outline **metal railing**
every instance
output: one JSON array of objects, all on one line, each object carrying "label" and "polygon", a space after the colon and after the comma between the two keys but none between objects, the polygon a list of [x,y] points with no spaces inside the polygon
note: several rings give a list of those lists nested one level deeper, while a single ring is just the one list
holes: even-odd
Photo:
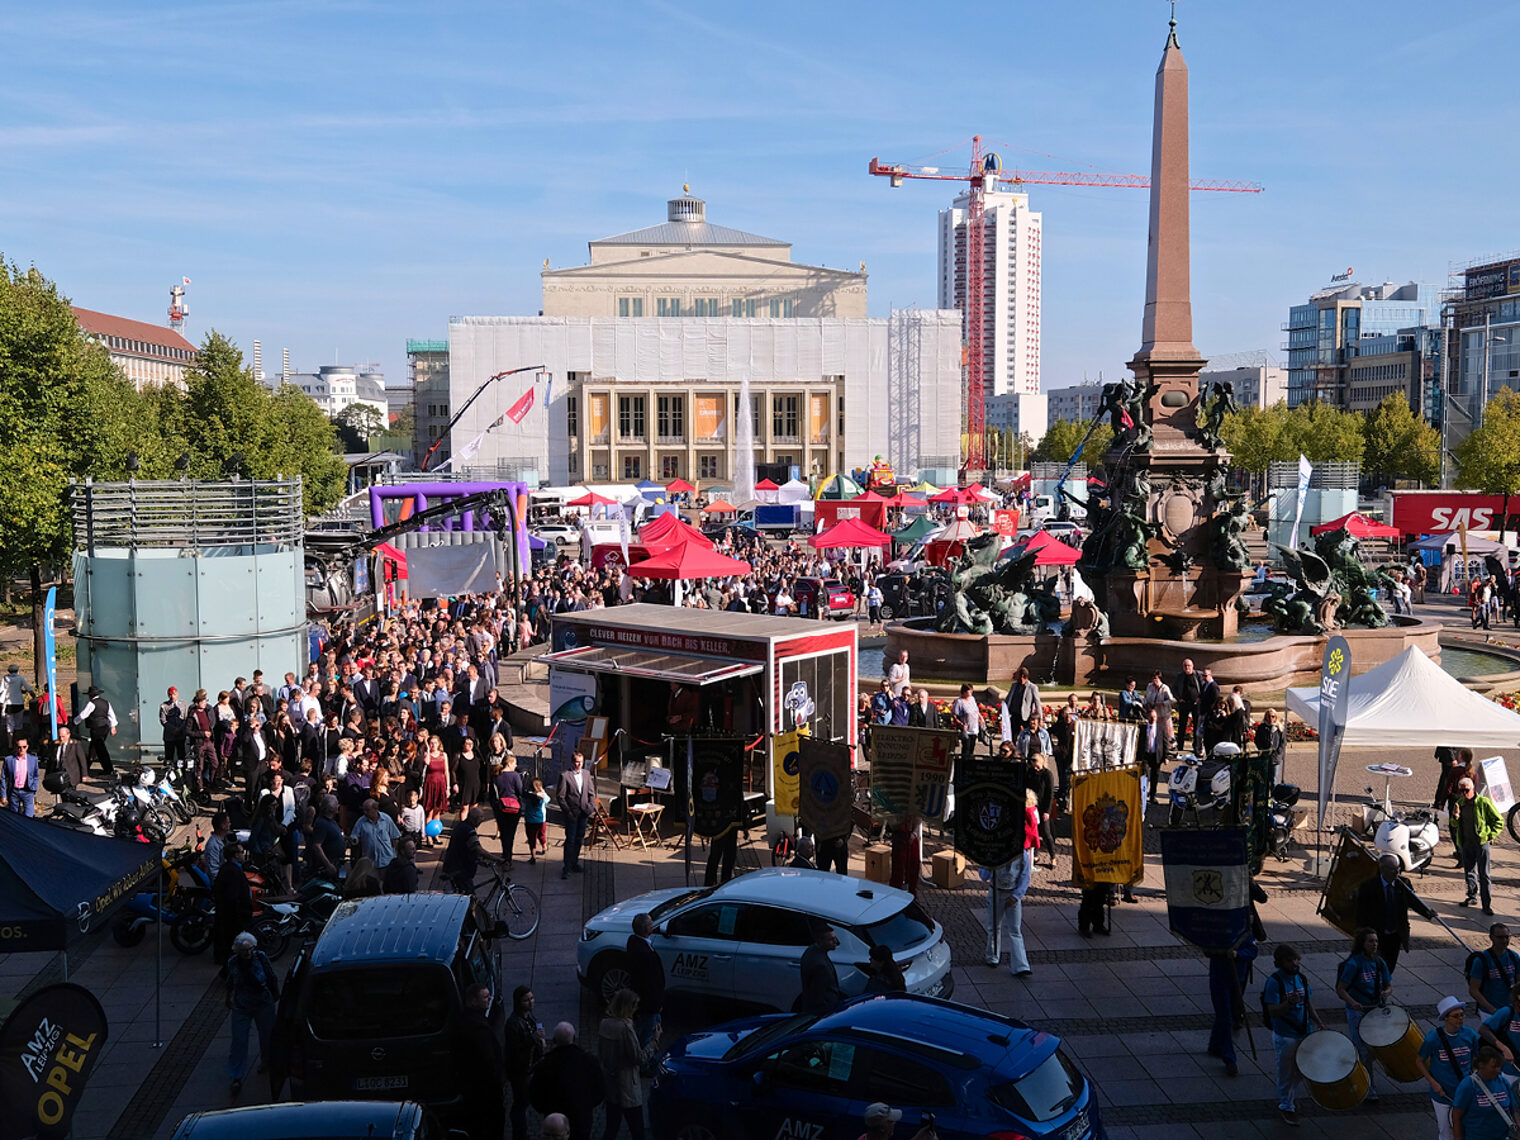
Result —
[{"label": "metal railing", "polygon": [[184,547],[193,548],[267,546],[298,548],[302,545],[305,524],[300,477],[265,480],[232,479],[220,481],[169,480],[116,483],[73,483],[70,494],[76,548],[93,554],[97,548]]}]

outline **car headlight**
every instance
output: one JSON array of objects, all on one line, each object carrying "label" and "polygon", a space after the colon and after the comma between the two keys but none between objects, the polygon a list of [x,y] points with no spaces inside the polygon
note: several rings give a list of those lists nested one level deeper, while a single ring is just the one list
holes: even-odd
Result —
[{"label": "car headlight", "polygon": [[580,940],[583,942],[592,942],[602,935],[603,931],[592,928],[588,926],[583,928]]}]

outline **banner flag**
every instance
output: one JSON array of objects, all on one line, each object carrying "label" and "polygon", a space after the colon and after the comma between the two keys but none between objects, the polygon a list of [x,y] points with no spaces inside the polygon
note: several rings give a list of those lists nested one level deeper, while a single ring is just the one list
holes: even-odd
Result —
[{"label": "banner flag", "polygon": [[828,742],[804,736],[798,740],[799,768],[799,814],[817,840],[828,840],[848,836],[853,826],[852,808],[853,796],[850,774],[850,749],[848,745]]},{"label": "banner flag", "polygon": [[520,424],[534,404],[536,388],[530,385],[526,392],[504,413],[515,423]]},{"label": "banner flag", "polygon": [[1299,532],[1307,494],[1312,477],[1312,466],[1305,455],[1301,454],[1299,460],[1296,507],[1293,527],[1289,536],[1288,549],[1297,550],[1299,542]]},{"label": "banner flag", "polygon": [[746,740],[734,738],[692,738],[690,757],[688,800],[692,831],[698,836],[713,838],[723,835],[739,823],[743,795],[742,786],[743,766]]},{"label": "banner flag", "polygon": [[944,811],[954,759],[960,749],[960,735],[957,731],[876,725],[872,729],[872,800],[885,816],[896,818],[911,814],[926,820],[940,820]]},{"label": "banner flag", "polygon": [[775,811],[779,815],[797,816],[800,796],[800,764],[799,739],[807,733],[800,731],[792,731],[778,734],[772,738],[773,780]]},{"label": "banner flag", "polygon": [[954,847],[968,859],[984,867],[1000,867],[1014,859],[1025,849],[1025,766],[987,757],[974,757],[958,764],[956,774],[956,809],[954,821]]},{"label": "banner flag", "polygon": [[1164,875],[1170,930],[1206,952],[1220,953],[1237,947],[1250,932],[1250,884],[1246,832],[1243,828],[1219,829],[1191,829],[1169,828],[1161,831]]},{"label": "banner flag", "polygon": [[1143,875],[1142,833],[1144,820],[1140,802],[1139,769],[1092,772],[1074,778],[1072,811],[1073,851],[1073,884],[1080,886],[1092,886],[1105,883],[1127,885],[1139,882]]}]

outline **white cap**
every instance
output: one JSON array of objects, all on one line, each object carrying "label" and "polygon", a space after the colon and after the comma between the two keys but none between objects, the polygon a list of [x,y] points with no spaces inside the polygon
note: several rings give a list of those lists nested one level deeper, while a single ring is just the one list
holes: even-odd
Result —
[{"label": "white cap", "polygon": [[1455,1010],[1464,1008],[1464,1002],[1453,996],[1447,996],[1440,1001],[1437,1006],[1437,1013],[1438,1017],[1443,1019],[1451,1012]]},{"label": "white cap", "polygon": [[902,1110],[892,1108],[883,1102],[877,1102],[868,1106],[865,1110],[863,1118],[864,1123],[868,1126],[889,1122],[896,1123],[902,1119]]}]

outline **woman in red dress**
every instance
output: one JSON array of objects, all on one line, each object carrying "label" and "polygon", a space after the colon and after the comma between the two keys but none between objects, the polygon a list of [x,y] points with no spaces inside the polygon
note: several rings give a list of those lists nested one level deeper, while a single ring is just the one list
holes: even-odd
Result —
[{"label": "woman in red dress", "polygon": [[448,757],[444,750],[441,738],[434,736],[429,739],[426,768],[421,798],[428,822],[439,818],[447,809],[452,778]]}]

